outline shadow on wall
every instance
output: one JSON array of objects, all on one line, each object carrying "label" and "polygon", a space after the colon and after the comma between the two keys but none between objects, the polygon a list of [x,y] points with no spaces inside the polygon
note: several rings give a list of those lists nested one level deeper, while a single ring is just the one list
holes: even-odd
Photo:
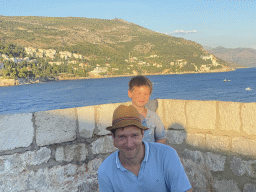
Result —
[{"label": "shadow on wall", "polygon": [[[167,140],[166,144],[174,148],[178,152],[179,156],[191,183],[192,184],[193,192],[212,191],[219,191],[224,192],[228,191],[237,192],[256,192],[256,161],[255,157],[249,157],[245,155],[238,154],[230,151],[219,149],[211,149],[205,145],[201,142],[196,141],[196,138],[192,139],[187,132],[185,127],[181,124],[177,123],[173,123],[167,130]],[[191,142],[197,143],[197,146],[191,145]],[[190,141],[188,143],[187,141],[189,137]]]}]

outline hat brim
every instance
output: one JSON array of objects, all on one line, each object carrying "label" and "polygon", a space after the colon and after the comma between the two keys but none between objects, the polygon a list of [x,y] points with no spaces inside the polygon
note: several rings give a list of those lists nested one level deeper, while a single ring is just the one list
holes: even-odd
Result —
[{"label": "hat brim", "polygon": [[130,126],[135,126],[143,130],[146,130],[150,128],[140,125],[142,124],[137,121],[131,120],[127,120],[125,121],[121,121],[117,123],[113,126],[110,126],[106,128],[106,129],[110,131],[114,129],[123,128]]}]

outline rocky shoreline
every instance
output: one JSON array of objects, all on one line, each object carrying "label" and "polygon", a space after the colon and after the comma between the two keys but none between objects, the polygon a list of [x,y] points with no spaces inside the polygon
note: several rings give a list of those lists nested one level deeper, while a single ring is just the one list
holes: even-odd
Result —
[{"label": "rocky shoreline", "polygon": [[[38,83],[42,83],[50,81],[69,80],[89,79],[104,78],[124,77],[127,77],[136,75],[138,74],[135,74],[131,75],[123,75],[105,76],[86,77],[63,77],[51,78],[45,77],[31,78],[27,78],[9,79],[4,79],[0,78],[0,87],[5,86],[9,86],[22,85]],[[229,68],[226,68],[222,69],[218,69],[205,72],[188,72],[170,73],[164,73],[166,74],[161,73],[157,73],[149,74],[150,73],[142,74],[143,75],[162,75],[179,74],[183,74],[202,73],[212,73],[223,72],[234,71],[235,69],[236,68],[231,69]]]}]

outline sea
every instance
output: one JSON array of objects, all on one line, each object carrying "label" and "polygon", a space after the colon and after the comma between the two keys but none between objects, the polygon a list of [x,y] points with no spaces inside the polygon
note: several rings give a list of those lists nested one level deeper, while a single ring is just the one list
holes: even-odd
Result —
[{"label": "sea", "polygon": [[[92,79],[74,80],[52,81],[42,83],[5,87],[0,87],[0,115],[23,113],[28,113],[58,109],[72,108],[102,104],[126,102],[131,100],[127,95],[128,87],[128,83],[131,77],[115,77],[111,78]],[[153,83],[153,92],[150,99],[166,99],[189,100],[201,100],[205,101],[210,100],[225,101],[240,102],[245,103],[256,102],[256,68],[244,68],[233,71],[214,73],[173,74],[165,75],[151,75],[147,76]]]}]

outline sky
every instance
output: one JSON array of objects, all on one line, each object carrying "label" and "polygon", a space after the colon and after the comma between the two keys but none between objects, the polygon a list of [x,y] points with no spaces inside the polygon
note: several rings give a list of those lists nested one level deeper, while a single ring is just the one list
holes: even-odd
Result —
[{"label": "sky", "polygon": [[213,47],[222,46],[228,48],[252,48],[256,49],[256,0],[88,0],[35,0],[0,0],[0,15],[11,16],[37,16],[60,17],[80,17],[104,19],[112,19],[119,18],[157,32],[194,41],[206,47]]}]

